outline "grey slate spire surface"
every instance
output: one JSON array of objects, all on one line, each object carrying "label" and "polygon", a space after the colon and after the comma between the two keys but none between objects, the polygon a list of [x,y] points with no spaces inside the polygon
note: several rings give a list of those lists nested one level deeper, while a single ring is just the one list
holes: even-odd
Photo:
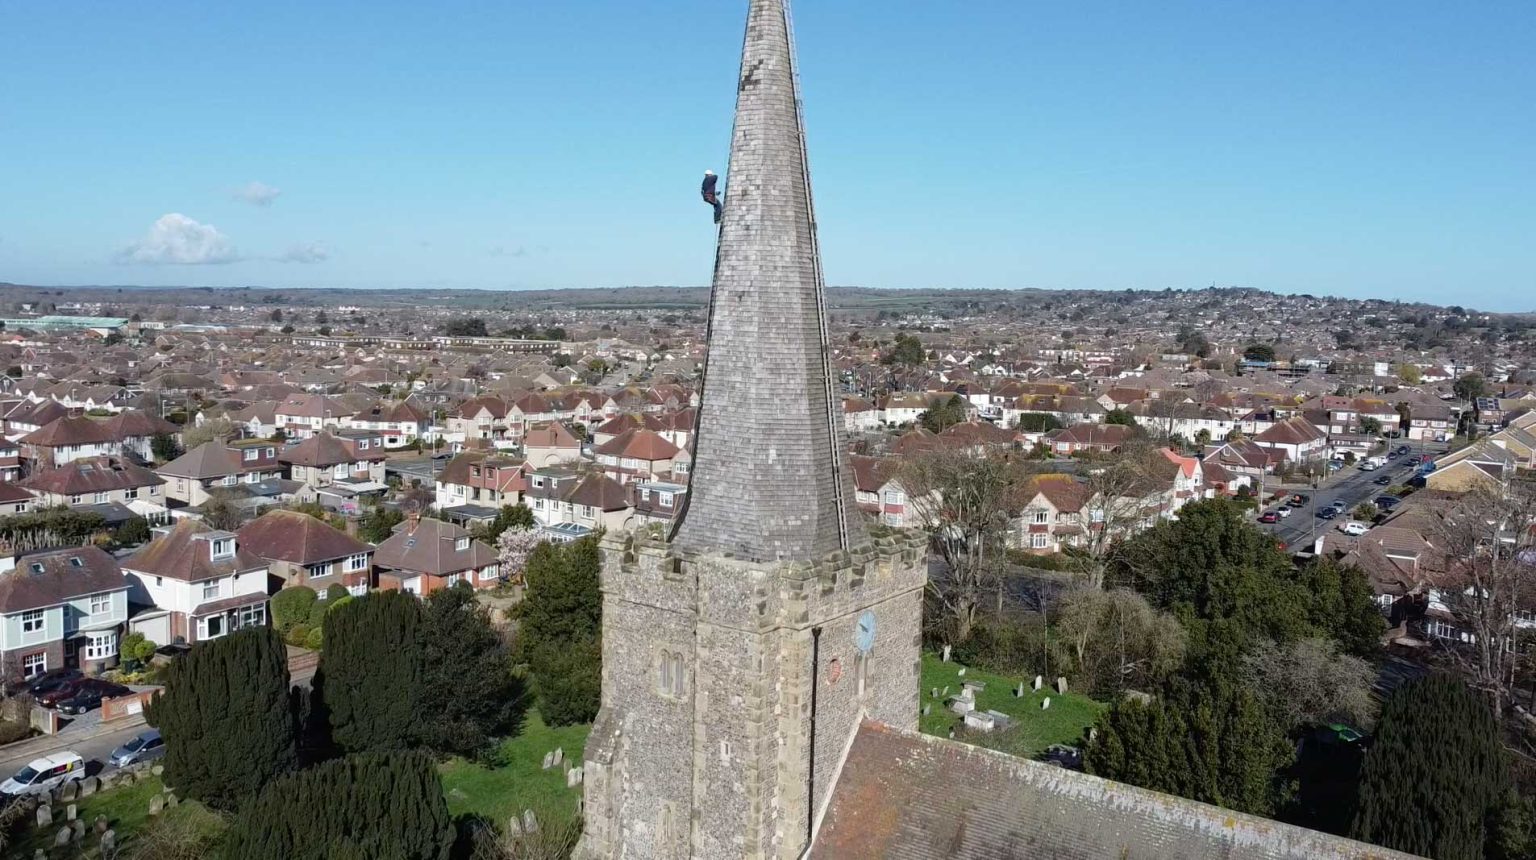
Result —
[{"label": "grey slate spire surface", "polygon": [[728,552],[750,561],[808,561],[868,542],[857,510],[843,437],[841,401],[832,384],[822,278],[787,0],[751,0],[739,81],[733,137],[711,298],[709,336],[688,505],[672,543],[683,550]]}]

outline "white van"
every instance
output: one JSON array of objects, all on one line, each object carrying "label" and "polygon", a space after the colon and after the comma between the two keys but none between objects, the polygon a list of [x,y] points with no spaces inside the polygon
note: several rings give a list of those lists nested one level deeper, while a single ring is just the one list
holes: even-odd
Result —
[{"label": "white van", "polygon": [[68,781],[78,782],[84,778],[86,769],[84,759],[77,753],[65,751],[34,760],[15,775],[0,784],[0,794],[15,796],[22,795],[43,794]]}]

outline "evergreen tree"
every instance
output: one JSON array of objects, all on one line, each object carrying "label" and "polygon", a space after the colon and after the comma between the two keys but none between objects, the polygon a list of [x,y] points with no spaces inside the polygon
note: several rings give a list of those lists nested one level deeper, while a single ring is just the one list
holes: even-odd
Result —
[{"label": "evergreen tree", "polygon": [[1459,680],[1447,676],[1431,676],[1404,683],[1386,702],[1362,771],[1358,806],[1352,830],[1354,838],[1439,860],[1472,860],[1483,857],[1489,821],[1505,797],[1509,783],[1508,767],[1494,717],[1485,700]]},{"label": "evergreen tree", "polygon": [[361,539],[376,544],[381,543],[391,536],[394,527],[405,519],[402,513],[395,509],[375,505],[370,511],[359,523],[358,534]]},{"label": "evergreen tree", "polygon": [[375,858],[394,860],[448,860],[455,833],[438,776],[430,758],[421,752],[363,753],[328,762],[271,783],[236,820],[229,834],[227,860],[345,860]]},{"label": "evergreen tree", "polygon": [[317,593],[311,587],[299,585],[282,588],[270,600],[270,610],[273,627],[280,633],[286,635],[297,625],[309,622],[311,611],[317,602]]},{"label": "evergreen tree", "polygon": [[491,623],[488,609],[477,601],[473,587],[462,581],[453,587],[433,592],[424,602],[425,668],[419,693],[430,716],[425,724],[423,741],[435,751],[472,755],[485,750],[492,738],[514,729],[523,697],[522,685],[514,675],[511,657]]},{"label": "evergreen tree", "polygon": [[562,546],[546,543],[539,545],[530,556],[526,568],[527,596],[519,606],[520,627],[517,651],[520,661],[527,664],[542,718],[550,724],[559,725],[590,721],[597,713],[601,683],[601,622],[602,600],[599,588],[599,553],[596,539],[591,537]]},{"label": "evergreen tree", "polygon": [[1357,569],[1340,567],[1328,560],[1320,560],[1303,567],[1300,576],[1301,586],[1309,601],[1308,618],[1315,629],[1337,640],[1341,649],[1357,656],[1371,656],[1379,650],[1381,636],[1386,626],[1366,577]]},{"label": "evergreen tree", "polygon": [[421,737],[421,692],[424,673],[423,612],[418,598],[399,591],[379,591],[357,598],[328,612],[324,619],[324,649],[316,675],[323,675],[324,702],[334,743],[347,752],[402,750],[410,747]]},{"label": "evergreen tree", "polygon": [[1134,415],[1124,408],[1116,407],[1106,413],[1102,423],[1109,425],[1118,425],[1136,428],[1138,424]]},{"label": "evergreen tree", "polygon": [[937,433],[966,420],[966,412],[965,401],[958,394],[952,396],[944,402],[921,413],[918,418],[919,423],[931,432]]},{"label": "evergreen tree", "polygon": [[1197,686],[1186,683],[1175,685],[1162,697],[1148,704],[1124,698],[1098,717],[1095,740],[1085,745],[1084,768],[1091,774],[1245,812],[1268,815],[1278,799],[1278,772],[1291,762],[1292,750],[1283,730],[1248,691],[1225,683]]},{"label": "evergreen tree", "polygon": [[164,762],[166,781],[183,795],[218,809],[232,809],[253,796],[267,784],[296,766],[296,741],[289,708],[287,653],[277,633],[269,628],[246,628],[227,636],[194,645],[186,656],[168,665],[166,688],[146,707],[146,722],[162,731],[167,750]]}]

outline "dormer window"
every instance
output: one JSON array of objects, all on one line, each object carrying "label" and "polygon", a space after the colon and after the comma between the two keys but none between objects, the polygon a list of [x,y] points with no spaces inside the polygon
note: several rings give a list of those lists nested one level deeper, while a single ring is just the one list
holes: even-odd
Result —
[{"label": "dormer window", "polygon": [[260,452],[256,449],[246,449],[243,453],[243,459],[248,462],[256,460],[258,457]]},{"label": "dormer window", "polygon": [[232,538],[220,538],[211,542],[211,557],[215,559],[230,557],[234,555],[235,551],[235,540]]},{"label": "dormer window", "polygon": [[455,551],[465,551],[469,549],[471,541],[471,537],[458,537],[455,544]]}]

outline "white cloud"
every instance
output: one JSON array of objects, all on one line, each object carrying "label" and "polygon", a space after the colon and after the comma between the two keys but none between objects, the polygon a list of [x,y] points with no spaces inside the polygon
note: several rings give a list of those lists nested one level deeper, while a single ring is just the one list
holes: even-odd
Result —
[{"label": "white cloud", "polygon": [[165,264],[188,265],[233,263],[240,259],[231,240],[211,225],[202,224],[179,213],[169,213],[157,220],[144,238],[122,249],[118,257],[121,262],[157,265]]},{"label": "white cloud", "polygon": [[231,193],[234,197],[255,206],[264,207],[270,206],[281,193],[280,189],[267,185],[258,181],[253,181]]},{"label": "white cloud", "polygon": [[293,245],[282,255],[276,258],[280,262],[307,264],[312,264],[326,261],[330,255],[329,251],[321,242],[306,242]]}]

